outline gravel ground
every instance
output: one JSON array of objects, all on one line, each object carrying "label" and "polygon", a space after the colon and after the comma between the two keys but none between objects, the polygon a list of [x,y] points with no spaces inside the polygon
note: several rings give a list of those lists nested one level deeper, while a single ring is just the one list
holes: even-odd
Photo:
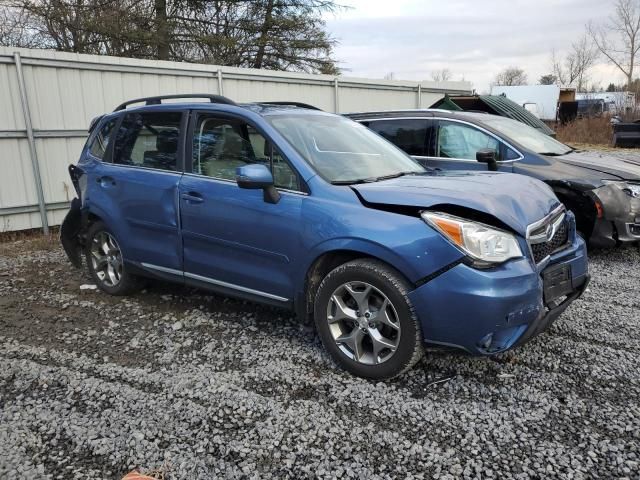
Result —
[{"label": "gravel ground", "polygon": [[637,248],[593,253],[591,289],[547,333],[515,351],[492,359],[474,358],[456,353],[431,353],[410,372],[393,382],[377,383],[355,378],[337,369],[324,352],[312,328],[298,323],[286,312],[164,284],[154,284],[132,298],[120,299],[79,287],[88,281],[84,273],[73,269],[56,246],[40,250],[25,240],[0,251],[0,478],[119,478],[132,469],[160,469],[171,479],[222,478],[618,478],[640,478],[640,254]]}]

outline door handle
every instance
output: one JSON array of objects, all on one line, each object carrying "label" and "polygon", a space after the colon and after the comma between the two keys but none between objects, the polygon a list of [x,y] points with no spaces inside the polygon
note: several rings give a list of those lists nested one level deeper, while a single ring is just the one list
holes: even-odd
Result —
[{"label": "door handle", "polygon": [[117,185],[115,181],[112,177],[108,176],[101,176],[96,179],[97,183],[101,186],[106,188],[109,187]]},{"label": "door handle", "polygon": [[200,193],[194,192],[189,192],[187,193],[183,193],[181,196],[182,199],[188,203],[193,204],[199,204],[204,202],[204,200]]}]

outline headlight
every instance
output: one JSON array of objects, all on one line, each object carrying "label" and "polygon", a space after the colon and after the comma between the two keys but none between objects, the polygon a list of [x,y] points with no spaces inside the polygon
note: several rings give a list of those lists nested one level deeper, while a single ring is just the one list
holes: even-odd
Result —
[{"label": "headlight", "polygon": [[603,183],[607,185],[611,185],[615,186],[620,189],[625,193],[630,196],[634,198],[640,198],[640,184],[629,183],[622,181],[615,181],[603,180]]},{"label": "headlight", "polygon": [[505,231],[480,223],[438,212],[425,211],[421,213],[422,219],[434,227],[459,248],[473,259],[492,264],[504,262],[512,258],[522,257],[523,255],[515,236]]},{"label": "headlight", "polygon": [[640,196],[640,184],[627,184],[626,188],[623,188],[623,191],[629,195],[635,198],[639,198]]}]

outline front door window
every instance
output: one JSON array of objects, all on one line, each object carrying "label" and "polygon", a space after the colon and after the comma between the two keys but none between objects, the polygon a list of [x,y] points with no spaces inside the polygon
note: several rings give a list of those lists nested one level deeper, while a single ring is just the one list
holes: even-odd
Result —
[{"label": "front door window", "polygon": [[263,135],[258,132],[255,128],[240,120],[210,117],[206,116],[199,119],[194,131],[192,157],[193,173],[220,179],[236,181],[236,168],[244,165],[260,163],[265,165],[271,170],[276,187],[292,190],[300,191],[300,183],[296,173],[284,158]]},{"label": "front door window", "polygon": [[436,156],[442,158],[476,160],[476,154],[479,150],[486,149],[493,149],[496,153],[496,159],[500,160],[500,144],[497,139],[483,132],[472,126],[456,122],[444,121],[440,121],[437,136],[437,145]]}]

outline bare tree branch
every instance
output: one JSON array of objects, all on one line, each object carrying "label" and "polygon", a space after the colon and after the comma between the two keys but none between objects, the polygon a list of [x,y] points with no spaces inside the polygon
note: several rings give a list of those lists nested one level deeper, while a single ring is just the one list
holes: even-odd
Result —
[{"label": "bare tree branch", "polygon": [[627,77],[627,85],[632,85],[634,78],[634,72],[640,50],[640,0],[616,0],[614,13],[606,23],[598,25],[592,22],[587,25],[588,34],[600,53],[611,63],[619,69]]},{"label": "bare tree branch", "polygon": [[526,85],[528,82],[527,76],[523,69],[516,67],[508,67],[497,75],[493,83],[494,85],[505,86],[513,86]]},{"label": "bare tree branch", "polygon": [[441,82],[450,81],[453,77],[452,73],[449,69],[445,68],[443,68],[443,69],[435,71],[431,73],[432,80],[436,82]]},{"label": "bare tree branch", "polygon": [[589,35],[586,33],[576,41],[572,43],[571,48],[564,59],[560,59],[554,50],[552,53],[552,64],[553,74],[557,79],[558,83],[563,86],[572,86],[576,87],[578,91],[584,91],[587,87],[589,79],[588,72],[594,64],[598,56],[598,50],[592,41]]}]

